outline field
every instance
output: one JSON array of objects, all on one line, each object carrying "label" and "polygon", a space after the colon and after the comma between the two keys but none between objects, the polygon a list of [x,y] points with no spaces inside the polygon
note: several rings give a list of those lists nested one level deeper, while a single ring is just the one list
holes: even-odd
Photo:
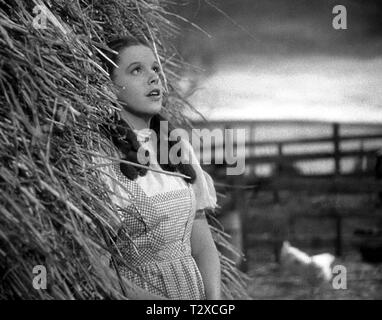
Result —
[{"label": "field", "polygon": [[[382,225],[382,217],[378,215],[380,209],[378,202],[373,195],[365,196],[319,196],[293,195],[287,193],[280,196],[280,203],[275,204],[271,196],[266,194],[261,194],[256,198],[250,201],[248,208],[252,208],[249,214],[251,223],[247,230],[250,241],[250,245],[247,251],[247,273],[252,279],[249,283],[250,296],[254,299],[382,299],[382,264],[374,264],[363,262],[358,245],[360,240],[353,232],[358,228],[374,228]],[[300,274],[296,273],[291,270],[287,271],[276,262],[274,245],[271,239],[288,240],[298,237],[300,243],[291,243],[310,255],[327,252],[336,255],[335,242],[329,246],[325,240],[335,237],[335,227],[330,219],[297,219],[293,227],[293,233],[288,222],[290,217],[305,213],[317,215],[334,207],[339,212],[348,212],[348,216],[343,221],[343,234],[342,257],[337,256],[333,266],[342,264],[346,269],[347,289],[334,289],[331,283],[319,286],[309,285]],[[349,212],[356,212],[358,209],[360,213],[377,214],[375,218],[362,218],[362,215],[352,218]]]},{"label": "field", "polygon": [[344,259],[337,259],[335,264],[340,264],[346,267],[347,271],[347,289],[339,289],[335,290],[330,284],[321,288],[310,287],[297,276],[291,277],[285,277],[277,264],[272,262],[256,262],[256,257],[249,257],[252,261],[249,274],[253,278],[249,285],[250,296],[254,299],[318,299],[330,300],[349,299],[382,299],[382,264],[374,265],[365,263],[361,261],[359,255],[355,254]]}]

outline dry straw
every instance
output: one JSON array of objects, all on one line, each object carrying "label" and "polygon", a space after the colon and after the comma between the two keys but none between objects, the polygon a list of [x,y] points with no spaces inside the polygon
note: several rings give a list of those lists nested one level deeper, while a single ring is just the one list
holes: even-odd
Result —
[{"label": "dry straw", "polygon": [[[165,17],[174,17],[173,13],[167,12],[166,1],[144,0],[131,1],[121,0],[52,0],[48,1],[12,0],[0,2],[0,164],[0,282],[0,299],[127,299],[125,288],[130,284],[115,272],[114,268],[104,264],[100,256],[111,254],[114,262],[121,260],[113,245],[116,229],[112,217],[115,210],[110,200],[110,192],[100,179],[97,168],[92,161],[91,152],[99,152],[104,142],[99,130],[99,124],[106,122],[117,104],[110,89],[110,81],[100,59],[100,50],[105,49],[105,43],[114,36],[130,34],[144,36],[155,43],[156,52],[161,61],[167,61],[162,66],[171,95],[164,112],[174,121],[183,122],[182,110],[189,105],[174,88],[182,64],[171,49],[169,40],[180,30]],[[222,256],[223,292],[230,298],[245,298],[244,279],[232,262]],[[33,269],[35,265],[44,265],[47,270],[47,290],[37,290],[32,287]],[[218,246],[229,246],[224,233],[217,228],[211,228]],[[36,18],[42,12],[46,13],[47,21]],[[130,261],[118,261],[128,266]]]}]

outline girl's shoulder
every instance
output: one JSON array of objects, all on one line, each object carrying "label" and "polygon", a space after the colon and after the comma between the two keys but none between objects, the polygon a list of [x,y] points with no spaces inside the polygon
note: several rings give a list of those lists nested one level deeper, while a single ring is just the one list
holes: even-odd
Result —
[{"label": "girl's shoulder", "polygon": [[196,175],[196,179],[192,186],[195,195],[196,201],[196,210],[213,209],[217,207],[217,198],[213,180],[207,172],[201,168],[200,163],[190,142],[182,138],[183,148],[184,148],[185,160],[191,164],[195,171]]}]

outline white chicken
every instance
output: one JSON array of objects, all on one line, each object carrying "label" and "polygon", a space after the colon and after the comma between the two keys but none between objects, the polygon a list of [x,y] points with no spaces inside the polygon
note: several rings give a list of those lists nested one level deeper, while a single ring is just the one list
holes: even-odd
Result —
[{"label": "white chicken", "polygon": [[332,254],[326,253],[310,256],[304,252],[294,247],[292,247],[288,241],[284,241],[281,249],[280,260],[284,270],[292,274],[300,276],[304,280],[311,286],[318,286],[324,283],[328,283],[332,278],[332,265],[335,259],[335,258]]}]

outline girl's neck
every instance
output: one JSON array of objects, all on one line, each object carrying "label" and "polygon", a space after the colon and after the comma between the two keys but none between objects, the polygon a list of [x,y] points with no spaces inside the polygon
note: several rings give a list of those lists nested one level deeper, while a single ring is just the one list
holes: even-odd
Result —
[{"label": "girl's neck", "polygon": [[126,122],[135,130],[139,130],[146,129],[150,127],[151,116],[145,117],[139,116],[132,113],[124,109],[122,109],[120,113],[121,118]]}]

